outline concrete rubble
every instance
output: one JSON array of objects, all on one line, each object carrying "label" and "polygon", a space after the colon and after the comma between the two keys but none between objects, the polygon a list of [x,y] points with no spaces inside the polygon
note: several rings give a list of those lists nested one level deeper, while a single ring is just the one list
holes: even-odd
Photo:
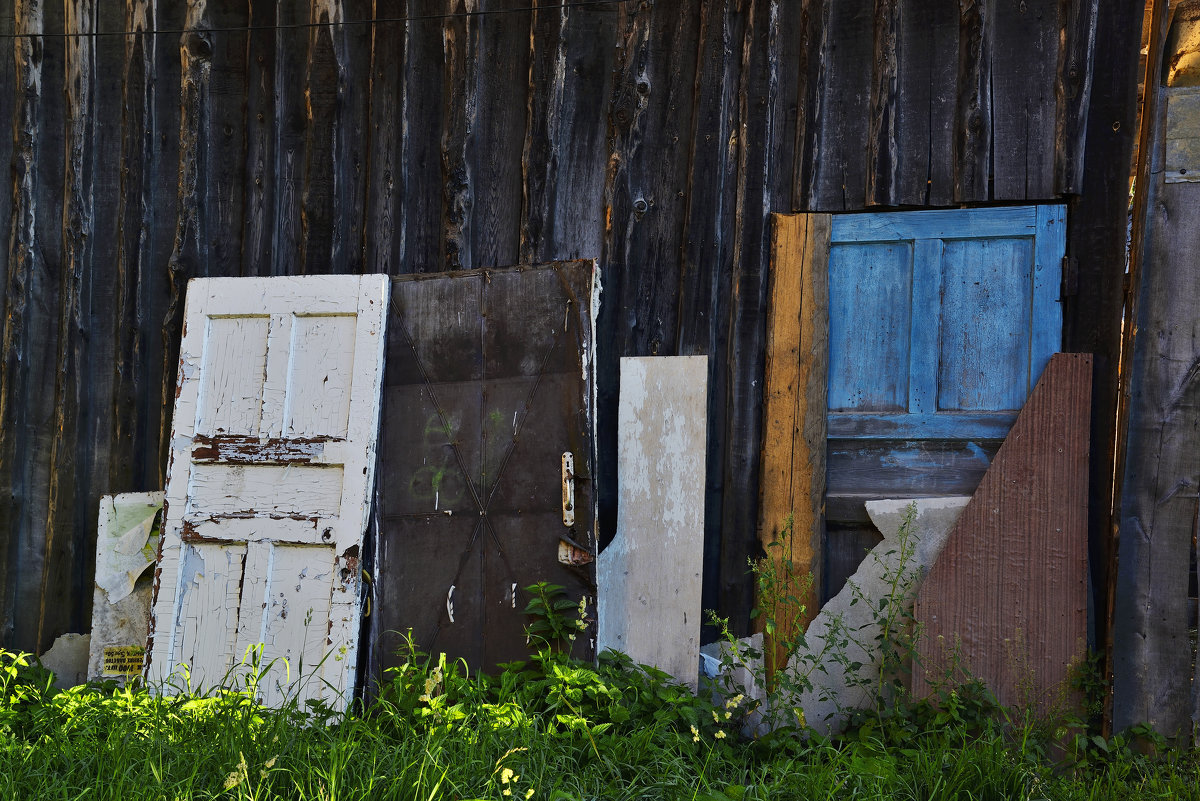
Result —
[{"label": "concrete rubble", "polygon": [[[825,736],[843,732],[852,710],[873,708],[879,690],[882,655],[877,645],[884,631],[879,615],[880,602],[890,595],[894,576],[904,577],[908,607],[946,542],[947,537],[970,497],[949,497],[874,501],[865,503],[868,514],[885,539],[868,554],[840,592],[825,605],[806,630],[806,647],[792,657],[780,682],[782,686],[812,684],[795,698],[781,700],[802,710],[805,724]],[[733,660],[734,668],[721,676],[721,682],[733,692],[742,692],[751,699],[762,699],[766,694],[757,679],[763,676],[761,657]],[[777,708],[752,717],[748,722],[749,731],[764,735],[771,725],[796,725],[796,714]],[[714,643],[702,649],[710,670],[732,653],[729,643]],[[738,641],[738,651],[762,654],[761,635]],[[910,506],[916,506],[906,543],[901,543],[901,529]]]}]

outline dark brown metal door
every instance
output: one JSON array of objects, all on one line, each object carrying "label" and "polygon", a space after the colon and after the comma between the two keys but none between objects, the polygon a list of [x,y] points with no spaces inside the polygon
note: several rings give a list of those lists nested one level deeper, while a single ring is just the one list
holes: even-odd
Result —
[{"label": "dark brown metal door", "polygon": [[[417,645],[426,652],[464,659],[473,668],[492,669],[496,663],[528,657],[524,634],[527,586],[540,580],[562,585],[572,600],[587,596],[590,616],[595,605],[592,463],[593,261],[576,261],[543,266],[401,277],[393,281],[380,445],[379,515],[371,668],[376,677],[396,661],[403,633],[411,628]],[[564,453],[573,460],[573,523],[564,524]],[[576,640],[575,654],[587,657],[594,648],[590,629]]]}]

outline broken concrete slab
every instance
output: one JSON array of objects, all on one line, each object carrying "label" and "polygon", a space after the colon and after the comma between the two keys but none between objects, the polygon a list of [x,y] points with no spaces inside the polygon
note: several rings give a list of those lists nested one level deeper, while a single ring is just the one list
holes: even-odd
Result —
[{"label": "broken concrete slab", "polygon": [[[826,735],[843,731],[851,710],[871,708],[877,700],[883,656],[878,644],[884,633],[880,610],[881,601],[891,595],[896,577],[906,586],[904,593],[906,607],[910,610],[913,598],[946,543],[947,536],[971,498],[963,496],[873,501],[866,504],[867,512],[885,539],[870,552],[842,590],[825,605],[806,631],[806,648],[792,657],[785,671],[791,683],[810,683],[812,688],[800,693],[799,702],[807,725]],[[906,537],[900,531],[911,506],[916,508]]]},{"label": "broken concrete slab", "polygon": [[66,689],[86,683],[90,637],[86,634],[68,633],[57,638],[49,649],[39,657],[41,665],[55,674],[54,686],[60,689]]},{"label": "broken concrete slab", "polygon": [[707,387],[707,356],[622,358],[618,427],[618,517],[616,537],[597,559],[599,621],[598,650],[608,648],[625,652],[637,663],[655,666],[694,688],[698,680],[705,486]]},{"label": "broken concrete slab", "polygon": [[163,504],[163,492],[147,492],[103,496],[100,503],[91,641],[87,663],[87,679],[116,679],[119,683],[140,674],[148,634],[152,584],[151,567],[157,550],[159,533],[155,524]]}]

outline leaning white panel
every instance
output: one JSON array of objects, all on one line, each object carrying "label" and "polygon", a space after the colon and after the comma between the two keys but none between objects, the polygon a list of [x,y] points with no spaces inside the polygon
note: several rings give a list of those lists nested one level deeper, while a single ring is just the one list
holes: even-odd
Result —
[{"label": "leaning white panel", "polygon": [[258,660],[260,700],[272,705],[320,699],[342,710],[353,694],[361,609],[359,558],[374,478],[389,280],[384,275],[194,279],[188,286],[168,472],[161,554],[157,566],[146,676],[161,687],[200,691],[241,681]]},{"label": "leaning white panel", "polygon": [[101,496],[99,509],[96,556],[96,566],[88,672],[88,680],[113,679],[122,683],[130,676],[140,674],[144,657],[150,609],[151,582],[149,569],[153,563],[158,544],[158,533],[155,522],[163,504],[163,495],[160,491]]},{"label": "leaning white panel", "polygon": [[599,615],[598,650],[609,648],[627,653],[636,663],[653,665],[694,687],[698,678],[704,519],[707,391],[707,356],[681,357],[622,358],[618,426],[618,516],[616,537],[597,559]]}]

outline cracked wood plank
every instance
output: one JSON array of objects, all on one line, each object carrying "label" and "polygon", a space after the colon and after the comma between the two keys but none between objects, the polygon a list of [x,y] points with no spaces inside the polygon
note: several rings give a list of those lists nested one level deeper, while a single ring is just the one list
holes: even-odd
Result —
[{"label": "cracked wood plank", "polygon": [[388,283],[385,276],[311,276],[267,279],[199,279],[189,283],[167,491],[167,513],[158,565],[147,667],[148,678],[202,689],[239,680],[251,664],[263,672],[258,688],[262,702],[274,706],[317,697],[341,709],[353,694],[361,607],[359,558],[373,481]]},{"label": "cracked wood plank", "polygon": [[[758,535],[766,555],[775,562],[786,595],[799,597],[806,607],[805,617],[792,620],[781,609],[768,610],[776,618],[777,634],[766,638],[764,648],[776,643],[766,662],[769,676],[787,660],[786,643],[817,614],[823,562],[821,544],[824,533],[828,356],[828,265],[831,225],[829,214],[775,215],[772,236],[771,293],[767,324],[762,465]],[[800,585],[804,573],[812,576],[812,585],[802,594]],[[789,578],[785,563],[795,569]],[[769,599],[758,598],[760,607]]]}]

